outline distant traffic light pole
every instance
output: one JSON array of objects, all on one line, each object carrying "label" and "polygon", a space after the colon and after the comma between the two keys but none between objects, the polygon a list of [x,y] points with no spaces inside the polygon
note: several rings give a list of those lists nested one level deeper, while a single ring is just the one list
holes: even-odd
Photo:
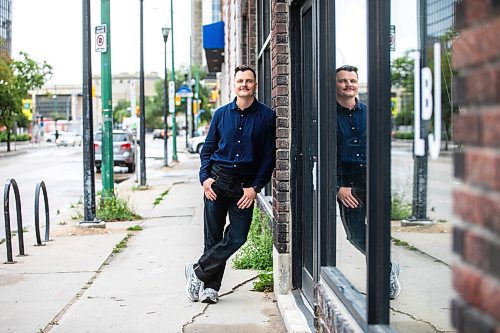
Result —
[{"label": "distant traffic light pole", "polygon": [[102,24],[105,28],[106,41],[106,49],[101,54],[101,74],[102,88],[101,86],[102,102],[103,123],[102,132],[102,172],[101,174],[103,187],[102,192],[101,199],[105,199],[114,196],[114,172],[113,168],[114,164],[113,151],[113,123],[112,100],[111,73],[111,62],[110,19],[110,0],[101,0],[101,20]]},{"label": "distant traffic light pole", "polygon": [[145,151],[145,112],[144,79],[144,61],[143,38],[143,0],[140,0],[140,186],[146,186],[146,174]]},{"label": "distant traffic light pole", "polygon": [[172,57],[172,83],[169,85],[174,87],[170,91],[170,103],[172,115],[172,134],[173,140],[172,142],[173,146],[173,150],[172,161],[178,161],[177,152],[177,144],[176,140],[177,134],[177,130],[175,110],[174,100],[175,90],[175,77],[174,54],[174,36],[173,13],[173,0],[170,1],[171,9],[170,7],[171,13],[171,31],[172,51],[171,49]]},{"label": "distant traffic light pole", "polygon": [[163,109],[164,121],[164,161],[163,165],[168,167],[168,121],[167,98],[167,43],[170,28],[166,27],[162,27],[162,32],[164,43],[164,51],[165,49],[164,55],[165,59],[164,74],[164,111]]}]

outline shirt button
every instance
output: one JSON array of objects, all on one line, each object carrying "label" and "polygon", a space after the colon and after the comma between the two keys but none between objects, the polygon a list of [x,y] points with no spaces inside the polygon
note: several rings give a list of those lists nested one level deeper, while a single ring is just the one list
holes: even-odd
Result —
[{"label": "shirt button", "polygon": [[357,140],[352,141],[355,143],[357,143]]},{"label": "shirt button", "polygon": [[236,165],[233,165],[234,168],[236,168]]},{"label": "shirt button", "polygon": [[352,113],[350,113],[349,116],[352,117]]},{"label": "shirt button", "polygon": [[241,143],[241,141],[239,140],[236,142]]},{"label": "shirt button", "polygon": [[356,128],[353,126],[352,129],[353,130]]},{"label": "shirt button", "polygon": [[356,154],[356,156],[360,156],[360,154]]},{"label": "shirt button", "polygon": [[242,130],[241,126],[240,128],[239,126],[239,130]]},{"label": "shirt button", "polygon": [[236,154],[236,157],[239,157],[239,154]]},{"label": "shirt button", "polygon": [[243,114],[241,114],[240,117],[243,117]]}]

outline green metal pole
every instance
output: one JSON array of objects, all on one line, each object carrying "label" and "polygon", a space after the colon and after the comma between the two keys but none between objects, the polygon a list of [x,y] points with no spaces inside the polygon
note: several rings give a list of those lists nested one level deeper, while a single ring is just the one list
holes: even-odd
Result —
[{"label": "green metal pole", "polygon": [[101,78],[102,84],[101,91],[103,119],[102,136],[102,184],[103,188],[101,197],[104,199],[114,196],[114,179],[113,168],[114,164],[113,157],[113,125],[112,102],[111,73],[111,61],[110,16],[110,0],[101,0],[101,20],[103,25],[106,25],[107,50],[101,53]]},{"label": "green metal pole", "polygon": [[[173,110],[171,110],[172,114],[172,135],[173,139],[172,143],[173,145],[173,149],[172,160],[174,161],[178,161],[177,152],[177,144],[176,140],[177,134],[177,130],[175,110],[175,105]],[[173,13],[173,0],[170,1],[171,9],[171,39],[172,45],[171,49],[172,57],[172,81],[175,88],[175,77],[174,54],[174,36]],[[174,98],[173,96],[169,98]]]}]

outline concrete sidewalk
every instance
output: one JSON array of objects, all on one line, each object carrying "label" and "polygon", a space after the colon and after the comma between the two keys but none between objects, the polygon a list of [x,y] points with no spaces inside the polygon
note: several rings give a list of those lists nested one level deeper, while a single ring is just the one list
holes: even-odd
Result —
[{"label": "concrete sidewalk", "polygon": [[[132,178],[116,187],[120,197],[125,197],[144,219],[130,222],[108,222],[105,229],[83,229],[76,226],[78,221],[62,215],[60,221],[52,221],[51,232],[53,241],[42,247],[33,246],[35,234],[24,234],[26,252],[30,255],[16,258],[17,264],[0,264],[0,312],[2,316],[0,332],[212,332],[286,332],[273,293],[262,293],[251,291],[258,272],[250,270],[235,270],[228,264],[221,291],[219,303],[214,305],[190,302],[185,295],[184,265],[197,259],[203,248],[203,205],[201,188],[197,180],[199,156],[180,153],[181,163],[164,169],[160,160],[148,159],[147,182],[150,188],[138,191]],[[127,245],[120,253],[113,253],[116,244],[125,239]],[[142,225],[143,231],[127,231],[128,226]],[[158,205],[152,205],[168,189],[168,193]],[[6,258],[5,244],[1,244],[0,256]],[[18,254],[17,243],[13,239],[13,253]]]}]

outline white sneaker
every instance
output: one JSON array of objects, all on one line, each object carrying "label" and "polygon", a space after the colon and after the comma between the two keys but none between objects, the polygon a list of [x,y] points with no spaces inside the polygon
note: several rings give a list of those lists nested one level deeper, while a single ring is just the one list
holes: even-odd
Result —
[{"label": "white sneaker", "polygon": [[194,302],[198,301],[199,299],[200,290],[203,288],[203,283],[196,275],[194,271],[194,264],[187,264],[185,267],[186,287],[185,291],[189,299]]},{"label": "white sneaker", "polygon": [[398,297],[401,291],[401,285],[398,279],[399,273],[399,265],[396,261],[392,262],[391,261],[390,282],[390,286],[389,295],[391,300],[392,300]]},{"label": "white sneaker", "polygon": [[207,303],[214,304],[218,302],[218,292],[215,290],[211,288],[207,288],[205,289],[204,289],[201,295],[200,299],[202,303]]}]

